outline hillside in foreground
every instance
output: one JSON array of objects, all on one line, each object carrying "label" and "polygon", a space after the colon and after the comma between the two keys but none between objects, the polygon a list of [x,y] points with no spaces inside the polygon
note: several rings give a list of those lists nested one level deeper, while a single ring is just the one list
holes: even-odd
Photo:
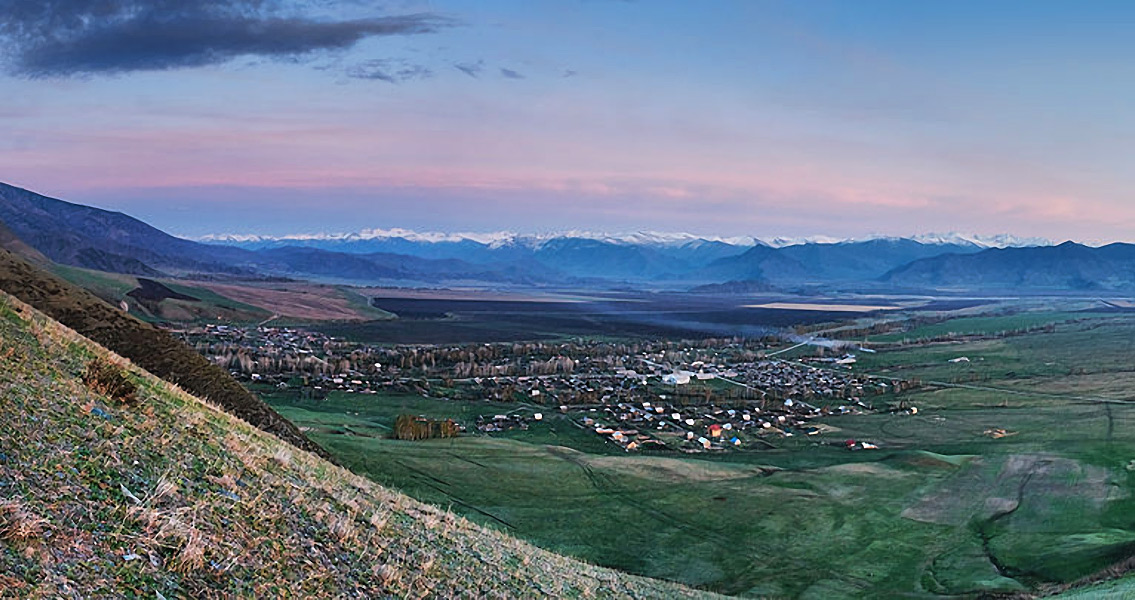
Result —
[{"label": "hillside in foreground", "polygon": [[[259,430],[141,370],[6,294],[0,294],[0,421],[6,425],[0,440],[0,595],[19,597],[384,597],[388,596],[487,597],[686,597],[704,594],[669,583],[626,575],[552,554],[383,488]],[[90,376],[96,364],[109,365],[137,387],[133,396]]]},{"label": "hillside in foreground", "polygon": [[114,307],[87,291],[62,279],[6,250],[0,248],[0,289],[27,303],[68,327],[123,356],[127,357],[149,371],[201,397],[217,403],[227,411],[301,448],[326,456],[322,448],[308,440],[297,428],[245,389],[224,370],[208,361],[171,335]]}]

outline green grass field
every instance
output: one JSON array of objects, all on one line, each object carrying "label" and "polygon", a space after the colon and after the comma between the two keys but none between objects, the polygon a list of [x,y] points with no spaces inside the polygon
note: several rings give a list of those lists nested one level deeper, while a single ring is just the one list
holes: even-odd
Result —
[{"label": "green grass field", "polygon": [[891,343],[950,335],[990,335],[1002,332],[1026,329],[1061,322],[1082,319],[1092,315],[1076,312],[1033,311],[1004,315],[980,316],[956,318],[941,322],[915,327],[907,331],[870,336],[866,339],[873,343]]},{"label": "green grass field", "polygon": [[108,301],[119,301],[125,299],[127,293],[138,287],[137,279],[133,276],[55,264],[52,268],[52,272],[58,276],[74,284],[87,289],[96,295]]},{"label": "green grass field", "polygon": [[[790,472],[742,462],[684,460],[657,456],[628,456],[591,434],[554,418],[527,432],[406,443],[381,436],[396,414],[407,410],[429,415],[463,418],[472,403],[372,397],[344,415],[309,407],[276,405],[286,416],[313,430],[308,433],[356,470],[417,497],[533,541],[546,548],[608,566],[728,592],[795,597],[813,584],[808,574],[816,560],[825,560],[831,585],[904,589],[916,584],[911,565],[898,564],[851,576],[864,553],[884,552],[883,546],[860,549],[846,543],[860,536],[893,536],[922,545],[932,543],[940,528],[895,519],[894,489],[860,495],[863,507],[845,506],[833,496],[852,488],[868,492],[867,480],[882,476],[909,493],[924,483],[924,475],[898,459],[848,469],[840,465]],[[783,506],[797,505],[791,514],[778,514]],[[341,408],[349,400],[333,396],[333,403]],[[773,557],[796,556],[792,565]],[[501,407],[484,405],[487,415]],[[833,544],[840,548],[834,563]]]},{"label": "green grass field", "polygon": [[[1029,318],[1031,323],[1061,322],[1053,331],[993,340],[922,346],[861,355],[855,370],[945,383],[906,393],[901,400],[920,409],[917,415],[881,413],[826,418],[829,434],[776,440],[776,450],[750,450],[720,455],[627,454],[555,413],[529,431],[411,443],[384,437],[397,414],[405,412],[451,418],[470,425],[477,415],[530,409],[517,405],[399,396],[334,394],[322,404],[276,396],[268,400],[349,466],[378,481],[559,552],[600,564],[731,594],[794,598],[975,596],[1043,589],[1084,578],[1135,553],[1135,435],[1135,403],[1123,403],[1135,389],[1135,318],[1098,315],[1071,323],[1064,312]],[[850,437],[880,444],[879,451],[848,452],[837,443]],[[948,363],[958,355],[970,357],[969,363]]]}]

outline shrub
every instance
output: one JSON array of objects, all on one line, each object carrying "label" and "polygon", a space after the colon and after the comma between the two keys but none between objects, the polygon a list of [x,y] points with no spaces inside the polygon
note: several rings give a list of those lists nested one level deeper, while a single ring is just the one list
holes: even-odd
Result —
[{"label": "shrub", "polygon": [[137,387],[127,376],[121,368],[101,358],[96,358],[88,363],[82,377],[82,381],[93,391],[123,403],[130,403],[136,400]]}]

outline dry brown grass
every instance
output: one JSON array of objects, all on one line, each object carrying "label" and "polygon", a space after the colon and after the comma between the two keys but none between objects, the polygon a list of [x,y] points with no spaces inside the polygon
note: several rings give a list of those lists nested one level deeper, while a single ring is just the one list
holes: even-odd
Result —
[{"label": "dry brown grass", "polygon": [[284,467],[291,465],[292,455],[291,451],[284,447],[280,447],[272,454],[272,461],[278,465]]},{"label": "dry brown grass", "polygon": [[381,533],[388,523],[390,516],[388,512],[379,510],[371,514],[367,521],[375,528],[376,533]]},{"label": "dry brown grass", "polygon": [[16,542],[26,542],[40,538],[43,534],[45,528],[48,524],[47,520],[32,513],[20,500],[0,500],[0,539]]},{"label": "dry brown grass", "polygon": [[256,470],[260,469],[265,461],[265,456],[251,445],[249,435],[235,432],[231,432],[225,436],[224,442],[225,448],[234,454],[246,468]]},{"label": "dry brown grass", "polygon": [[24,590],[29,586],[26,583],[15,577],[0,572],[0,590],[3,590],[5,594],[15,594],[22,595]]},{"label": "dry brown grass", "polygon": [[88,363],[81,379],[90,389],[96,393],[125,404],[132,403],[137,400],[137,386],[128,377],[125,371],[120,367],[103,358],[96,358]]},{"label": "dry brown grass", "polygon": [[157,509],[145,506],[139,506],[130,508],[127,514],[130,521],[143,525],[142,534],[137,541],[144,547],[152,547],[163,548],[173,553],[169,566],[174,571],[180,573],[190,573],[204,567],[206,554],[209,547],[207,536],[190,520],[195,511],[193,506],[170,509]]},{"label": "dry brown grass", "polygon": [[198,571],[204,567],[206,547],[204,536],[197,528],[190,527],[187,532],[185,542],[181,549],[171,562],[171,569],[180,573],[189,573]]},{"label": "dry brown grass", "polygon": [[177,485],[170,479],[168,475],[163,475],[159,480],[152,494],[149,499],[155,502],[159,502],[167,498],[175,496],[177,493]]},{"label": "dry brown grass", "polygon": [[342,543],[349,543],[357,537],[358,532],[354,524],[354,517],[351,515],[331,515],[328,520],[328,528],[338,541]]},{"label": "dry brown grass", "polygon": [[400,569],[393,565],[389,564],[379,564],[374,567],[375,575],[386,585],[390,587],[397,587],[401,580],[402,576]]},{"label": "dry brown grass", "polygon": [[205,288],[233,300],[262,308],[280,316],[314,320],[365,320],[372,317],[359,313],[342,293],[334,287],[300,283],[262,287],[221,284],[210,282],[190,282],[195,286]]}]

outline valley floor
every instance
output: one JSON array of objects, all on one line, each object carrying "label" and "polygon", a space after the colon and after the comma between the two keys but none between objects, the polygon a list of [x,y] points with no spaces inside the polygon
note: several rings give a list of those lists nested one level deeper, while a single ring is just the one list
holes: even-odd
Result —
[{"label": "valley floor", "polygon": [[[856,597],[942,597],[1057,593],[1087,581],[1135,554],[1135,318],[1122,314],[1082,312],[1078,309],[943,323],[906,337],[931,338],[942,332],[964,332],[955,341],[898,345],[902,336],[880,340],[879,353],[860,353],[853,371],[925,382],[925,386],[894,399],[918,411],[823,417],[823,434],[782,439],[772,448],[690,457],[671,452],[630,454],[555,415],[525,430],[412,443],[386,438],[396,415],[410,413],[467,422],[480,414],[505,411],[507,406],[397,394],[366,396],[334,393],[322,402],[279,394],[266,399],[357,472],[472,519],[559,552],[636,573],[678,581],[708,590],[754,597],[825,598]],[[879,450],[849,452],[840,442],[850,439],[871,441]],[[1019,335],[991,335],[1018,328]]]}]

